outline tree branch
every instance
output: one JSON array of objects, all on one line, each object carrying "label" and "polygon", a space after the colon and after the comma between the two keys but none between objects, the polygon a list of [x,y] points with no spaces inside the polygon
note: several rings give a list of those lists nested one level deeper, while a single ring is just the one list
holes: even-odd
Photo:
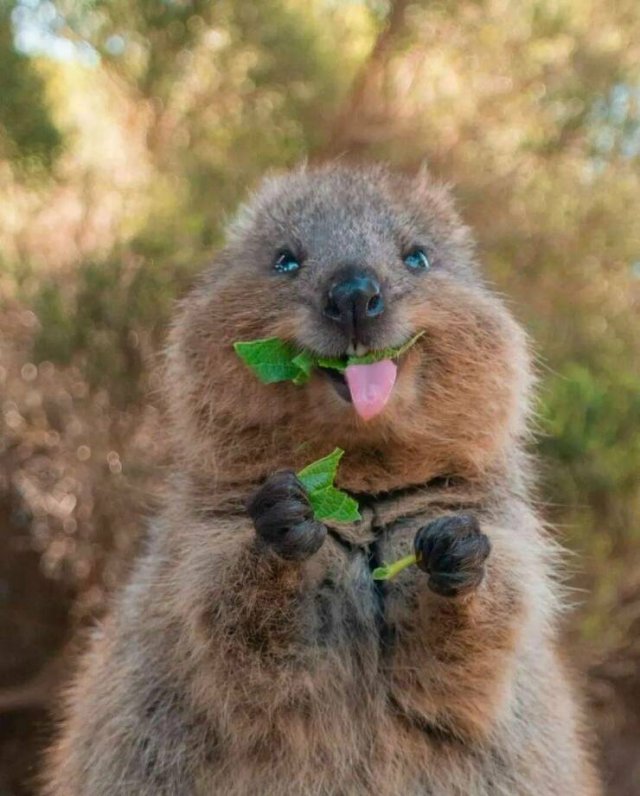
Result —
[{"label": "tree branch", "polygon": [[410,5],[409,0],[392,0],[390,11],[385,24],[378,36],[369,56],[359,71],[347,96],[336,116],[325,145],[315,157],[321,160],[345,152],[354,150],[363,145],[363,122],[371,110],[372,98],[378,94],[390,56],[394,49],[395,43],[405,30],[407,11]]}]

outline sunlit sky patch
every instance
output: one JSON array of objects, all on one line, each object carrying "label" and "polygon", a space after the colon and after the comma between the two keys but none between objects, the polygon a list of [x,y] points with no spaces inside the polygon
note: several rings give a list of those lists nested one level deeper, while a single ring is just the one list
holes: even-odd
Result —
[{"label": "sunlit sky patch", "polygon": [[90,43],[80,38],[75,40],[62,33],[67,26],[65,18],[51,0],[19,0],[12,12],[12,19],[15,46],[18,51],[26,55],[33,56],[44,55],[53,59],[66,62],[75,61],[87,66],[96,66],[100,60],[99,54]]}]

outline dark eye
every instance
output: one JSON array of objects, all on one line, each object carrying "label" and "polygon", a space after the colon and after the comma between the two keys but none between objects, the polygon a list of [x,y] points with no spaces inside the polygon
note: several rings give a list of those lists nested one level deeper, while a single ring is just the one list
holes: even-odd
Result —
[{"label": "dark eye", "polygon": [[416,271],[426,271],[430,269],[430,262],[424,250],[419,247],[414,247],[405,255],[404,260],[405,265],[410,269]]},{"label": "dark eye", "polygon": [[301,266],[299,260],[290,250],[280,250],[277,256],[274,265],[275,270],[280,273],[295,273]]}]

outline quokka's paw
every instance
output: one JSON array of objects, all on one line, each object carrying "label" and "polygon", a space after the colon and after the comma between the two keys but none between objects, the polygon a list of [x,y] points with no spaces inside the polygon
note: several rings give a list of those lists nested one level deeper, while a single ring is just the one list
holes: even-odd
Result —
[{"label": "quokka's paw", "polygon": [[414,542],[414,547],[419,567],[429,575],[429,587],[439,595],[450,597],[466,594],[476,589],[483,580],[485,569],[485,562],[491,550],[489,539],[481,530],[477,519],[472,514],[457,514],[442,517],[432,521],[417,532]]},{"label": "quokka's paw", "polygon": [[282,471],[271,475],[254,495],[248,501],[247,508],[259,538],[273,549],[282,558],[295,561],[302,561],[317,552],[326,538],[327,530],[323,524],[314,519],[312,508],[305,489],[293,471]]}]

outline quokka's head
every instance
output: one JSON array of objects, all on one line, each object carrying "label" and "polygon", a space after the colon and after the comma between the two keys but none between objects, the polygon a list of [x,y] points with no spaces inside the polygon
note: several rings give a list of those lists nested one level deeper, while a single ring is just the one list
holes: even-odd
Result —
[{"label": "quokka's head", "polygon": [[[485,286],[475,264],[471,235],[457,215],[448,191],[422,174],[414,178],[396,175],[381,167],[358,169],[332,165],[267,179],[229,227],[226,246],[183,305],[170,344],[170,401],[177,444],[186,463],[202,472],[243,481],[242,473],[256,478],[279,466],[297,466],[341,446],[347,451],[342,482],[357,489],[385,490],[441,475],[475,476],[503,460],[523,429],[529,369],[524,335],[501,303]],[[421,331],[423,335],[405,354],[382,365],[366,366],[346,380],[336,370],[317,368],[307,384],[262,384],[235,353],[232,343],[276,336],[319,357],[345,357],[399,347]]]}]

